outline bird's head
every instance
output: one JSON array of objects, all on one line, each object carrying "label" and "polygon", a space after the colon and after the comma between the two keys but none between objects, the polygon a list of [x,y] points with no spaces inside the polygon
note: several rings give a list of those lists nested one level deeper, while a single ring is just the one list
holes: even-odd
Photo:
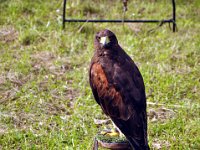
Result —
[{"label": "bird's head", "polygon": [[98,48],[103,48],[108,49],[115,45],[119,44],[118,43],[117,39],[114,33],[107,29],[103,30],[97,33],[95,37],[95,47]]}]

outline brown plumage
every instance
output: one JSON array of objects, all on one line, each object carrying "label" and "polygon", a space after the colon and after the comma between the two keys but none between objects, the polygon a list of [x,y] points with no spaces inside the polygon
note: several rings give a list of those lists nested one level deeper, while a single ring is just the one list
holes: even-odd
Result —
[{"label": "brown plumage", "polygon": [[93,57],[91,63],[89,74],[90,85],[95,99],[102,109],[105,114],[111,118],[116,125],[126,137],[130,144],[132,149],[141,150],[145,150],[149,149],[147,138],[147,123],[146,106],[146,102],[145,89],[143,79],[137,67],[133,61],[119,45],[116,36],[111,31],[107,30],[103,30],[96,34],[94,44],[95,48],[95,52]]}]

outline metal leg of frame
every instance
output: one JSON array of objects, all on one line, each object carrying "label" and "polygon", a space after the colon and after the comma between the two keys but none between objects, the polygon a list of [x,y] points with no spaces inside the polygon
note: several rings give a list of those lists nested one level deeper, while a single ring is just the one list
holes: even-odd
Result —
[{"label": "metal leg of frame", "polygon": [[63,9],[63,29],[65,28],[65,24],[66,20],[65,22],[66,9],[66,4],[67,0],[64,0]]},{"label": "metal leg of frame", "polygon": [[176,9],[175,0],[172,0],[173,10],[173,20],[172,18],[173,22],[172,21],[173,24],[173,32],[177,31],[176,30]]}]

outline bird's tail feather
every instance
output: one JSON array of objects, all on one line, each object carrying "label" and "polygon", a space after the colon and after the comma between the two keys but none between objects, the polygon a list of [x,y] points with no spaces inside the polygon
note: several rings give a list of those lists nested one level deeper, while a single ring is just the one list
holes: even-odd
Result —
[{"label": "bird's tail feather", "polygon": [[147,123],[146,112],[144,111],[140,113],[136,112],[134,112],[132,116],[127,120],[124,120],[112,118],[113,121],[118,127],[121,131],[126,137],[130,144],[133,150],[148,150],[150,149],[148,145],[147,132]]},{"label": "bird's tail feather", "polygon": [[131,146],[132,150],[150,150],[149,146],[148,145],[144,145],[142,148],[141,145],[137,142],[139,141],[137,141],[133,138],[130,137],[126,137],[129,142]]},{"label": "bird's tail feather", "polygon": [[[146,112],[144,111],[139,115],[131,116],[136,118],[133,119],[133,121],[137,121],[136,120],[140,122],[142,124],[143,132],[140,132],[144,134],[143,135],[144,138],[141,138],[140,140],[135,137],[131,136],[126,136],[126,137],[130,144],[132,148],[132,149],[139,150],[150,150],[149,145],[148,147],[147,134],[147,123]],[[133,127],[133,128],[137,126],[134,126],[134,123],[132,127]],[[135,128],[136,130],[140,130],[139,128],[137,128],[139,129]]]}]

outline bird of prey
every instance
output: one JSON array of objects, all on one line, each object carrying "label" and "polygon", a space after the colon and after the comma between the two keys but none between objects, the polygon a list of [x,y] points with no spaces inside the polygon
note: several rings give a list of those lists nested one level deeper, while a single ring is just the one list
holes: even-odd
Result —
[{"label": "bird of prey", "polygon": [[114,123],[126,137],[130,144],[132,149],[139,150],[147,150],[149,149],[147,137],[147,124],[146,101],[145,88],[142,76],[138,68],[133,61],[128,55],[120,46],[116,37],[114,33],[109,30],[105,29],[97,33],[95,37],[94,44],[95,50],[93,58],[92,57],[89,73],[89,79],[92,92],[96,101],[101,107],[104,113],[111,118]]}]

